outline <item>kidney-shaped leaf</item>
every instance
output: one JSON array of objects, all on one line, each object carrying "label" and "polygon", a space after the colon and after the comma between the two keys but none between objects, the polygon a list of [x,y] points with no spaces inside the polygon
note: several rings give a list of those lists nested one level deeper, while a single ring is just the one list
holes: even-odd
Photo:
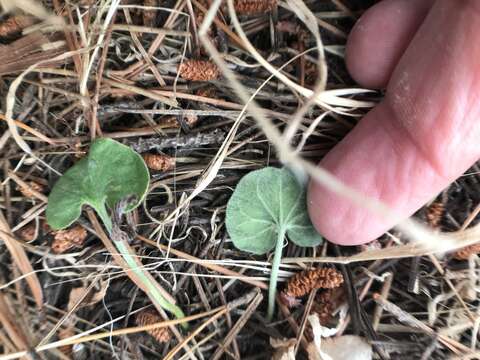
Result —
[{"label": "kidney-shaped leaf", "polygon": [[119,201],[128,195],[135,195],[138,201],[132,206],[130,210],[139,204],[147,191],[149,183],[149,172],[141,156],[130,148],[112,139],[103,138],[96,140],[92,145],[88,157],[79,161],[58,180],[49,196],[46,212],[48,224],[54,229],[61,229],[68,226],[78,219],[83,205],[91,205],[100,215],[104,213],[105,205],[111,208]]},{"label": "kidney-shaped leaf", "polygon": [[305,187],[299,183],[293,174],[286,168],[279,169],[270,167],[251,172],[241,179],[228,203],[226,214],[226,224],[227,230],[234,244],[238,249],[258,254],[263,254],[273,249],[277,241],[278,232],[285,232],[290,240],[300,246],[315,246],[321,243],[322,239],[313,226],[307,213]]}]

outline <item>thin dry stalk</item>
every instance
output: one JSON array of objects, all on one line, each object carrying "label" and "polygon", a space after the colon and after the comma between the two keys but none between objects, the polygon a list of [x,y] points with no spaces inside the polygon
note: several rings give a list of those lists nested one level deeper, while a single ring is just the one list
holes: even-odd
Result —
[{"label": "thin dry stalk", "polygon": [[0,322],[7,333],[12,342],[14,343],[18,350],[23,350],[28,348],[27,338],[21,329],[17,328],[17,323],[15,315],[11,311],[8,302],[7,302],[4,294],[0,291]]},{"label": "thin dry stalk", "polygon": [[[382,286],[380,296],[385,299],[388,299],[394,276],[394,274],[393,273],[389,273],[386,278]],[[383,309],[378,303],[374,311],[372,322],[372,328],[376,331],[380,322],[382,315]]]},{"label": "thin dry stalk", "polygon": [[36,304],[40,310],[43,306],[43,290],[38,278],[29,260],[24,248],[20,245],[14,237],[2,212],[0,209],[0,237],[3,241],[11,255],[17,267],[25,278],[35,300]]},{"label": "thin dry stalk", "polygon": [[251,303],[250,303],[245,311],[228,333],[225,338],[214,353],[211,358],[212,360],[216,360],[220,359],[225,351],[230,345],[237,335],[245,325],[246,323],[253,314],[262,301],[263,297],[261,293],[257,293],[257,294]]},{"label": "thin dry stalk", "polygon": [[202,260],[195,257],[179,250],[163,245],[139,235],[137,235],[137,238],[146,243],[152,246],[160,249],[166,251],[170,251],[170,253],[180,258],[185,259],[191,261],[211,270],[218,272],[222,274],[234,277],[239,280],[264,290],[268,290],[268,285],[262,281],[252,280],[245,276],[243,276],[239,273],[229,269],[217,265],[202,261]]},{"label": "thin dry stalk", "polygon": [[6,45],[0,45],[0,75],[5,75],[19,72],[27,69],[32,65],[43,61],[44,66],[59,64],[53,59],[57,56],[64,53],[65,49],[64,42],[59,42],[55,39],[50,39],[46,36],[37,32],[22,37],[10,44]]},{"label": "thin dry stalk", "polygon": [[468,354],[472,352],[469,348],[454,340],[448,337],[443,335],[439,335],[431,328],[413,316],[406,312],[396,305],[383,298],[380,294],[374,294],[373,298],[383,309],[396,317],[399,321],[412,326],[419,329],[428,334],[434,336],[438,336],[440,342],[441,342],[447,347],[455,353],[459,354],[460,351]]}]

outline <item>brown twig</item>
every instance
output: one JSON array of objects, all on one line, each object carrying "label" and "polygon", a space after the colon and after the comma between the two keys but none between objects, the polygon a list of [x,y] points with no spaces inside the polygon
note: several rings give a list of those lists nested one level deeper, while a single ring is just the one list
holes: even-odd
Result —
[{"label": "brown twig", "polygon": [[43,306],[43,291],[39,280],[29,260],[24,248],[18,244],[16,239],[13,236],[4,216],[2,211],[0,209],[0,236],[10,253],[15,263],[25,277],[25,279],[31,291],[37,306],[40,310]]}]

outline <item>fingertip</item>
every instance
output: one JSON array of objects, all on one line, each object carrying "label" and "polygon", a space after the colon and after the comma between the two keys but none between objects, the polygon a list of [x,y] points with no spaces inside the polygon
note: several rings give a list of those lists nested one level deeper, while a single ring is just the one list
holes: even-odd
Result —
[{"label": "fingertip", "polygon": [[324,238],[333,243],[344,246],[352,246],[367,243],[375,239],[374,237],[370,237],[366,234],[357,231],[351,225],[346,227],[345,220],[345,216],[341,214],[342,209],[335,206],[336,202],[334,198],[322,186],[315,182],[311,181],[308,188],[307,198],[309,215],[313,224],[316,229]]},{"label": "fingertip", "polygon": [[[385,101],[371,111],[319,164],[344,184],[366,198],[363,202],[355,202],[346,196],[332,192],[320,183],[313,181],[309,186],[307,199],[310,217],[317,231],[330,241],[342,245],[357,245],[366,243],[379,237],[398,223],[412,215],[418,208],[432,197],[432,192],[439,191],[448,184],[447,180],[439,178],[437,173],[405,134],[397,128],[396,116]],[[365,205],[367,199],[380,202],[392,210],[389,212],[374,212]]]},{"label": "fingertip", "polygon": [[367,10],[354,26],[347,42],[345,59],[347,68],[354,80],[362,86],[368,88],[385,88],[394,69],[425,17],[434,0],[384,0]]}]

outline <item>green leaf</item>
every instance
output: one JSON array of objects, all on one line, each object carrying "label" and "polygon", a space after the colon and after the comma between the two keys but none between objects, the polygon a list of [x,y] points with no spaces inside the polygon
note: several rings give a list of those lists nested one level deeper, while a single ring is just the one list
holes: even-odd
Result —
[{"label": "green leaf", "polygon": [[[89,205],[95,209],[111,236],[115,235],[112,221],[106,209],[108,205],[112,210],[117,203],[134,194],[135,200],[124,211],[130,211],[140,204],[148,189],[150,176],[143,158],[128,147],[111,139],[103,138],[92,143],[88,157],[81,160],[66,172],[58,181],[50,194],[46,214],[48,224],[54,229],[61,229],[67,227],[77,220],[81,213],[82,205]],[[125,240],[118,236],[119,230],[114,242],[117,249],[124,259],[126,272],[130,276],[135,275],[132,280],[141,282],[140,287],[144,290],[153,302],[173,314],[178,318],[184,318],[182,310],[163,296],[161,287],[147,271],[137,264],[135,253],[131,252]]]},{"label": "green leaf", "polygon": [[66,228],[79,218],[83,205],[90,205],[96,210],[107,227],[111,222],[106,213],[105,206],[112,208],[119,201],[129,195],[135,195],[137,200],[128,210],[135,208],[142,200],[149,186],[149,172],[141,156],[130,148],[112,139],[104,138],[95,141],[92,145],[88,157],[79,161],[62,176],[55,185],[50,195],[46,212],[47,222],[54,229]]},{"label": "green leaf", "polygon": [[306,194],[304,185],[299,183],[293,174],[286,168],[281,169],[270,167],[251,172],[241,179],[228,203],[226,215],[226,224],[227,230],[234,244],[238,249],[258,254],[263,254],[273,249],[277,242],[278,233],[285,232],[289,239],[297,245],[304,247],[309,246],[315,246],[321,243],[322,238],[315,230],[308,216],[306,202]]},{"label": "green leaf", "polygon": [[269,289],[267,318],[271,320],[274,312],[278,274],[281,260],[283,243],[285,235],[298,246],[316,246],[322,242],[322,238],[315,230],[309,218],[306,203],[306,194],[304,185],[298,182],[294,175],[286,168],[279,169],[270,167],[251,172],[241,179],[228,203],[226,213],[226,224],[227,230],[234,244],[238,249],[251,252],[255,254],[263,254],[275,248],[275,252],[272,262]]}]

